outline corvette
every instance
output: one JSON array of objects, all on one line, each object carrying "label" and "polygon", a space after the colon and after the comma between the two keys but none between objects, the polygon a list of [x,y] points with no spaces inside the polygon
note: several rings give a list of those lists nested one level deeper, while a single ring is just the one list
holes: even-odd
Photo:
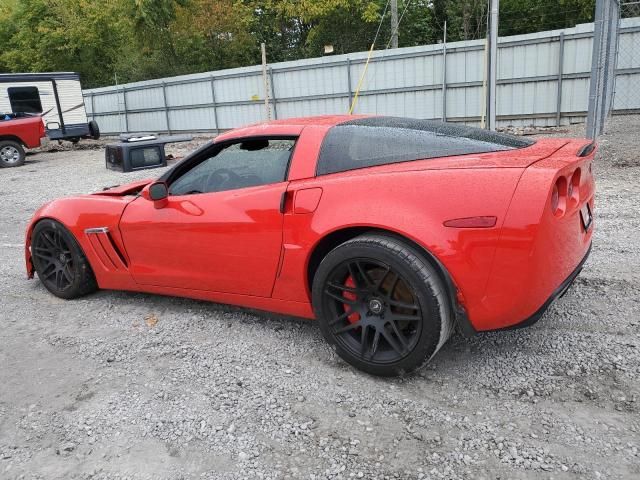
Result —
[{"label": "corvette", "polygon": [[431,121],[375,116],[326,116],[276,121],[228,131],[191,154],[156,180],[141,181],[88,195],[58,199],[38,209],[27,229],[25,250],[28,278],[36,274],[47,289],[59,298],[72,299],[100,289],[128,290],[194,298],[318,320],[323,335],[345,361],[369,373],[388,376],[408,373],[426,364],[457,328],[463,334],[525,326],[536,322],[552,302],[567,290],[588,257],[591,246],[595,186],[592,168],[596,145],[585,139],[552,138],[531,140],[463,126]]}]

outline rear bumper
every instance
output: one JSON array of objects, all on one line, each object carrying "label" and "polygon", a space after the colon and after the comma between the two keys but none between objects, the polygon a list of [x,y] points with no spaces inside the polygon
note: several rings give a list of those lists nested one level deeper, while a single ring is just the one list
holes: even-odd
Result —
[{"label": "rear bumper", "polygon": [[544,314],[548,309],[557,299],[562,297],[566,293],[582,270],[585,262],[586,262],[591,252],[592,244],[589,244],[588,250],[578,265],[573,271],[558,287],[538,310],[532,315],[519,323],[508,327],[497,329],[498,330],[510,330],[528,327],[534,325]]},{"label": "rear bumper", "polygon": [[[593,216],[595,211],[595,181],[591,168],[593,152],[584,158],[576,156],[581,142],[573,142],[552,157],[535,163],[524,171],[510,203],[500,234],[488,280],[481,299],[465,297],[469,318],[476,330],[481,331],[497,330],[522,324],[544,310],[543,305],[557,294],[580,267],[590,248],[595,225],[589,224],[586,229],[580,211],[588,204]],[[562,202],[559,210],[552,209],[553,186],[559,182]],[[573,184],[572,194],[567,194],[569,181]]]}]

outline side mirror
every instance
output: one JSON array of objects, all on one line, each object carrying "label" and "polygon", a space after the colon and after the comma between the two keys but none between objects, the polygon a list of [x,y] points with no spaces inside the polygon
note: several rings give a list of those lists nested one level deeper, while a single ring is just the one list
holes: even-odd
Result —
[{"label": "side mirror", "polygon": [[154,202],[155,208],[162,208],[167,205],[168,197],[168,188],[166,183],[162,182],[155,182],[150,185],[142,191],[143,196],[149,200]]},{"label": "side mirror", "polygon": [[165,182],[157,182],[150,185],[149,192],[149,196],[152,201],[158,201],[166,199],[168,196],[168,188]]}]

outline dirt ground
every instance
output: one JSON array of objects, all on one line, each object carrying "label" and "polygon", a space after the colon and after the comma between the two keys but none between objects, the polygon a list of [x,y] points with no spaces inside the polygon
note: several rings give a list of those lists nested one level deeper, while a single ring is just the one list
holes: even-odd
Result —
[{"label": "dirt ground", "polygon": [[[603,139],[595,171],[598,187],[593,253],[580,276],[564,298],[556,302],[541,321],[529,329],[480,335],[468,340],[456,334],[422,373],[405,379],[379,379],[360,373],[341,362],[323,341],[315,323],[248,312],[216,304],[142,294],[102,291],[80,300],[64,301],[51,296],[37,280],[26,280],[23,256],[24,228],[35,209],[48,200],[160,174],[160,170],[126,174],[105,170],[103,151],[91,143],[61,147],[29,156],[24,167],[0,170],[0,282],[0,479],[267,479],[304,478],[640,479],[640,170],[640,117],[615,117]],[[203,140],[199,139],[174,151],[179,155]],[[580,135],[581,126],[555,135]]]}]

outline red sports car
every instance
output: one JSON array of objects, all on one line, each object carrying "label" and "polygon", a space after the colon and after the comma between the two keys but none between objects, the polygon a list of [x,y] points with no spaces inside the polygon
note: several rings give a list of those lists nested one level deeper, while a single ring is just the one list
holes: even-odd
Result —
[{"label": "red sports car", "polygon": [[157,180],[143,181],[84,196],[56,200],[38,209],[27,230],[25,255],[29,278],[36,272],[48,291],[67,300],[103,288],[182,296],[317,319],[325,338],[348,363],[378,376],[407,373],[427,363],[457,327],[463,334],[528,325],[538,320],[553,300],[563,294],[580,271],[591,248],[595,184],[592,169],[595,145],[588,140],[554,138],[529,140],[463,126],[421,120],[372,116],[328,116],[270,122],[226,132],[181,161]]}]

